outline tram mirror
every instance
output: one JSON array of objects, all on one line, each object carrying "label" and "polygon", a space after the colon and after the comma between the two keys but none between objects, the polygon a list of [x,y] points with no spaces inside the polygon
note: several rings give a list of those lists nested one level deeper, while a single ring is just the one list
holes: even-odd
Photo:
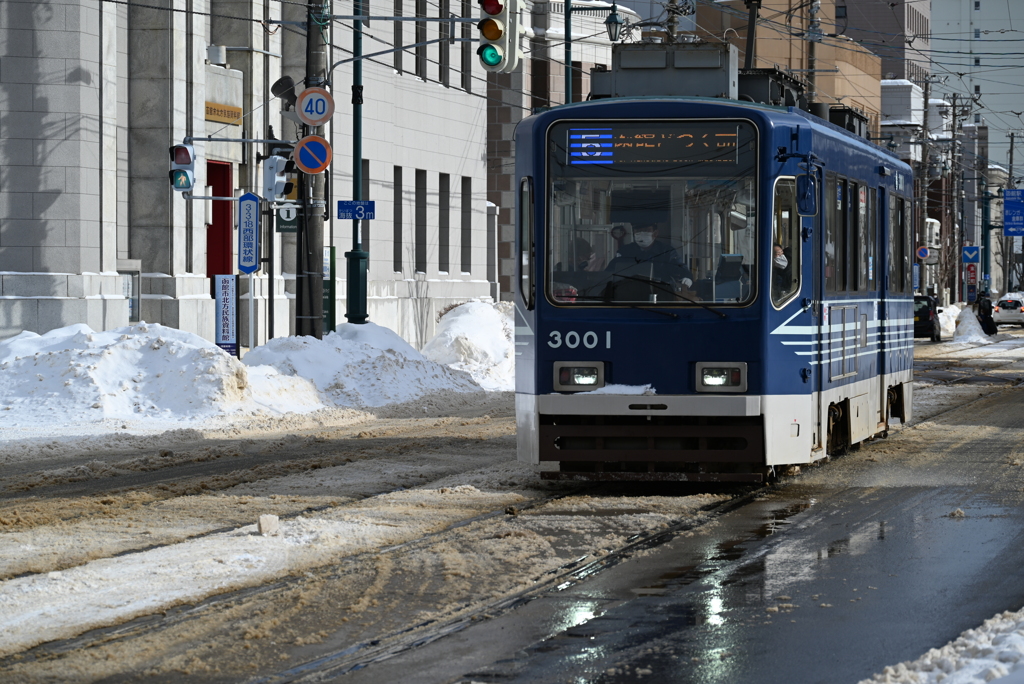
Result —
[{"label": "tram mirror", "polygon": [[798,212],[800,216],[814,216],[818,214],[816,184],[813,176],[805,174],[797,177],[797,198]]}]

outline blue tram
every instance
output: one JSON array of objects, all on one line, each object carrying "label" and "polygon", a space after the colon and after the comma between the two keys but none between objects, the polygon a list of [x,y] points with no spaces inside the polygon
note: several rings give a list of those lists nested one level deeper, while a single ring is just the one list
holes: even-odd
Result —
[{"label": "blue tram", "polygon": [[660,97],[607,99],[560,107],[523,119],[515,136],[517,180],[516,403],[519,460],[536,465],[544,478],[572,479],[762,481],[779,465],[809,463],[888,431],[890,418],[909,420],[912,400],[913,312],[911,273],[912,176],[909,166],[868,141],[798,109],[711,98]]}]

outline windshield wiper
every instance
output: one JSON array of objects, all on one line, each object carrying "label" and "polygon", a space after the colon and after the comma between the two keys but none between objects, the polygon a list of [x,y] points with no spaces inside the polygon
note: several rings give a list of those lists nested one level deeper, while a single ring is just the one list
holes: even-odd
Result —
[{"label": "windshield wiper", "polygon": [[[631,280],[643,283],[648,285],[653,289],[660,290],[674,296],[678,296],[687,301],[715,314],[721,318],[727,318],[727,314],[712,307],[698,300],[693,299],[664,286],[661,281],[656,281],[645,278],[635,276],[612,274],[625,280]],[[645,308],[638,305],[633,308]],[[610,303],[615,303],[610,300],[606,300]],[[652,303],[657,305],[657,302]]]}]

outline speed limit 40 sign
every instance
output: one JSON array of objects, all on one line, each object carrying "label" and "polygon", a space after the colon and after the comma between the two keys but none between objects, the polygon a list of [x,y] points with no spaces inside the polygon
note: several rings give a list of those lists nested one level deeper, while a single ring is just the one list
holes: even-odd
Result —
[{"label": "speed limit 40 sign", "polygon": [[310,87],[303,90],[298,96],[296,102],[296,114],[303,122],[310,126],[317,127],[323,125],[332,117],[335,110],[335,106],[332,95],[325,89],[320,87]]}]

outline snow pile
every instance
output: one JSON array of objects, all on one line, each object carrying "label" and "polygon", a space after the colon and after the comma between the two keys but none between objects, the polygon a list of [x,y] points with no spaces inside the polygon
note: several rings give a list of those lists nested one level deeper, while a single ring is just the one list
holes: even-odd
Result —
[{"label": "snow pile", "polygon": [[322,340],[309,337],[277,338],[247,353],[243,359],[246,366],[269,366],[282,375],[309,379],[315,385],[324,403],[341,407],[375,407],[417,399],[425,395],[438,392],[481,392],[481,387],[466,373],[434,362],[426,358],[391,330],[372,323],[358,324],[344,323]]},{"label": "snow pile", "polygon": [[969,308],[964,308],[958,315],[956,321],[956,329],[952,342],[961,343],[984,344],[989,344],[993,341],[989,336],[985,334],[974,312]]},{"label": "snow pile", "polygon": [[[27,331],[0,343],[0,407],[4,427],[45,424],[58,425],[114,419],[158,419],[162,421],[187,421],[221,414],[270,408],[280,410],[270,392],[263,405],[254,399],[249,376],[243,365],[211,343],[196,335],[160,325],[142,323],[97,334],[84,324],[68,326],[40,335]],[[260,376],[281,391],[296,395],[295,405],[308,404],[309,396],[299,382],[278,378],[269,370]]]},{"label": "snow pile", "polygon": [[950,339],[954,336],[956,329],[957,318],[960,313],[962,308],[966,308],[966,304],[961,305],[955,304],[950,304],[940,310],[939,317],[942,337],[945,339]]},{"label": "snow pile", "polygon": [[40,334],[26,332],[0,342],[0,437],[21,438],[42,428],[92,430],[102,428],[167,429],[214,419],[246,419],[256,415],[303,414],[330,408],[366,408],[418,399],[429,394],[513,389],[514,359],[510,310],[474,303],[462,306],[428,346],[434,356],[453,365],[453,369],[425,357],[389,329],[370,323],[361,325],[343,324],[321,341],[310,337],[279,338],[248,353],[242,362],[197,335],[161,325],[143,323],[98,333],[82,323]]},{"label": "snow pile", "polygon": [[624,395],[645,395],[649,396],[656,395],[656,391],[650,384],[642,385],[634,385],[613,384],[583,393],[588,394],[601,394]]},{"label": "snow pile", "polygon": [[480,386],[490,391],[513,391],[515,386],[514,367],[514,328],[513,305],[508,302],[501,302],[494,305],[473,300],[446,312],[440,320],[435,337],[423,347],[422,354],[428,359],[469,373]]},{"label": "snow pile", "polygon": [[875,682],[918,684],[929,684],[941,682],[945,684],[980,684],[1004,677],[1013,672],[1024,672],[1021,668],[1024,663],[1024,610],[1014,612],[1005,612],[988,619],[978,628],[965,631],[955,640],[938,649],[931,649],[918,660],[889,667],[869,680],[864,680],[859,684],[871,684]]}]

